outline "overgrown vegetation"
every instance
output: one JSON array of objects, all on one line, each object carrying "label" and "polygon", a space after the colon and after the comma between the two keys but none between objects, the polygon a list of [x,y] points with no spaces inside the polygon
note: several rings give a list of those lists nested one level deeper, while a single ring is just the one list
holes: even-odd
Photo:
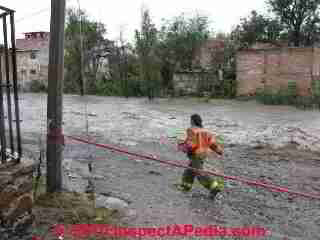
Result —
[{"label": "overgrown vegetation", "polygon": [[32,80],[29,87],[30,87],[30,91],[35,93],[46,92],[47,90],[46,86],[41,82],[37,80]]},{"label": "overgrown vegetation", "polygon": [[270,9],[279,19],[285,31],[283,36],[287,37],[288,42],[297,47],[302,45],[303,46],[310,46],[316,42],[319,38],[319,26],[320,22],[319,13],[320,0],[299,0],[301,1],[293,0],[268,0],[267,2]]},{"label": "overgrown vegetation", "polygon": [[[46,191],[45,177],[41,177],[36,185],[36,178],[33,183],[33,191],[37,192],[33,209],[33,212],[35,216],[35,220],[33,226],[33,235],[42,240],[58,239],[54,236],[55,232],[53,231],[53,227],[58,224],[63,225],[67,230],[69,226],[77,224],[108,224],[117,225],[118,219],[114,211],[103,208],[96,208],[94,202],[94,194],[88,194],[72,192],[64,192],[48,194]],[[93,235],[85,239],[90,239],[95,240],[99,239],[110,240],[120,238],[105,237],[97,236]],[[65,235],[63,239],[75,239],[75,236],[69,236]]]},{"label": "overgrown vegetation", "polygon": [[78,93],[83,96],[86,93],[91,94],[95,94],[98,88],[97,81],[101,76],[98,75],[101,66],[107,54],[111,44],[104,36],[106,32],[105,26],[102,23],[90,20],[86,13],[83,11],[78,11],[75,9],[68,9],[67,11],[65,37],[65,76],[64,91],[67,93]]},{"label": "overgrown vegetation", "polygon": [[240,23],[232,32],[233,38],[238,41],[238,46],[241,48],[247,48],[258,42],[264,42],[277,44],[280,42],[286,42],[288,46],[293,46],[297,47],[302,46],[311,46],[319,40],[320,24],[319,12],[320,0],[303,0],[299,1],[295,0],[266,0],[267,6],[271,13],[269,17],[258,13],[256,11],[252,11],[250,17],[242,18]]},{"label": "overgrown vegetation", "polygon": [[143,82],[143,91],[147,93],[149,100],[152,100],[158,93],[159,88],[161,80],[160,69],[160,63],[156,53],[157,44],[158,44],[157,30],[155,26],[152,22],[150,15],[149,10],[145,9],[142,14],[142,22],[140,30],[136,30],[135,34],[136,46],[137,53],[139,57],[140,69],[140,77]]},{"label": "overgrown vegetation", "polygon": [[272,90],[272,88],[267,86],[263,89],[260,89],[257,91],[256,98],[258,102],[269,105],[290,105],[295,106],[299,108],[306,109],[320,108],[320,81],[313,81],[312,88],[312,96],[298,96],[296,82],[294,81],[289,81],[286,88],[282,88],[277,91]]},{"label": "overgrown vegetation", "polygon": [[242,49],[244,48],[248,48],[254,44],[258,42],[271,43],[276,43],[280,38],[280,34],[283,29],[283,27],[278,19],[272,19],[271,17],[265,16],[260,14],[253,10],[248,17],[241,18],[240,23],[231,33],[233,40],[237,41],[238,48]]},{"label": "overgrown vegetation", "polygon": [[[248,17],[241,19],[239,25],[229,34],[216,34],[210,31],[210,21],[208,16],[198,14],[188,15],[183,13],[170,19],[164,19],[160,27],[154,24],[149,10],[143,9],[140,29],[135,31],[135,43],[132,45],[124,41],[122,29],[119,41],[111,41],[106,38],[106,28],[104,24],[91,19],[85,12],[68,8],[66,25],[65,78],[64,91],[68,93],[126,96],[147,96],[150,100],[156,97],[175,92],[173,82],[174,74],[179,71],[197,71],[211,75],[202,79],[197,93],[198,97],[205,92],[210,92],[211,97],[235,98],[236,94],[236,77],[235,54],[239,49],[248,48],[258,42],[281,44],[285,42],[290,46],[312,46],[318,39],[320,28],[319,8],[320,0],[307,0],[303,1],[285,0],[266,0],[271,15],[263,15],[253,10]],[[259,98],[266,102],[279,102],[294,101],[287,99],[286,89],[282,89],[276,93],[269,93],[269,89],[264,89],[265,94],[260,94]],[[201,48],[210,41],[215,41],[223,43],[206,50],[211,56],[211,62],[209,67],[204,67],[200,60]],[[34,85],[33,90],[42,89],[42,87]],[[296,97],[296,101],[302,98]],[[82,46],[80,36],[82,36]]]},{"label": "overgrown vegetation", "polygon": [[[197,14],[190,16],[184,14],[165,20],[158,30],[153,23],[148,9],[143,10],[141,28],[135,32],[135,45],[133,46],[126,42],[120,37],[119,43],[109,41],[104,37],[106,30],[103,24],[89,19],[85,12],[72,9],[67,11],[66,44],[65,62],[66,70],[64,90],[67,93],[78,93],[82,96],[85,91],[89,94],[127,96],[146,96],[150,99],[173,91],[173,76],[174,72],[180,69],[193,69],[194,65],[194,57],[197,51],[200,47],[208,38],[210,34],[208,17]],[[81,34],[83,43],[82,54],[81,53]],[[107,59],[107,63],[103,65],[105,59]],[[85,79],[82,79],[81,70]]]},{"label": "overgrown vegetation", "polygon": [[168,63],[172,64],[172,68],[175,70],[193,70],[195,66],[194,61],[196,53],[203,44],[207,41],[210,36],[209,25],[209,18],[206,16],[198,14],[190,15],[189,16],[184,13],[180,15],[171,19],[164,20],[160,33],[160,38],[161,42],[159,48],[159,55],[164,63],[167,61]]},{"label": "overgrown vegetation", "polygon": [[160,58],[161,66],[162,88],[167,92],[173,92],[174,90],[173,77],[175,72],[181,70],[189,70],[193,69],[193,62],[194,56],[199,47],[208,39],[209,33],[209,22],[208,17],[199,14],[191,15],[182,14],[171,19],[164,19],[158,35],[159,37],[159,43],[157,47],[157,56]]}]

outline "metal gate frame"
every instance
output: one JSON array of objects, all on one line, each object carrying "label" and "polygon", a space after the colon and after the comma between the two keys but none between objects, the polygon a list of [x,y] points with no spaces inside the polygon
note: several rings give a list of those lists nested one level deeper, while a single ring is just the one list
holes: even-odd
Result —
[{"label": "metal gate frame", "polygon": [[[19,104],[18,92],[17,73],[15,31],[14,10],[1,6],[0,7],[0,18],[3,24],[3,46],[0,47],[0,132],[1,154],[1,163],[5,163],[9,160],[19,162],[21,161],[22,153],[21,134],[20,127]],[[8,129],[6,129],[5,110],[7,114],[7,124]],[[10,27],[10,36],[8,36],[8,27]],[[13,92],[13,97],[14,107],[12,104],[12,90]],[[11,44],[11,48],[9,48],[9,43]],[[6,132],[8,132],[8,138],[6,133]],[[6,102],[4,101],[6,96]],[[13,134],[15,129],[15,135]],[[7,21],[9,17],[9,22]]]}]

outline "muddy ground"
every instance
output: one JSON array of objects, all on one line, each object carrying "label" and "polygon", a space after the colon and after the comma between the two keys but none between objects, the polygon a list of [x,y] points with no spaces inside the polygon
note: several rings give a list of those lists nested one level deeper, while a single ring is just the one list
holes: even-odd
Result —
[{"label": "muddy ground", "polygon": [[[226,174],[261,180],[295,190],[320,195],[320,111],[302,111],[291,107],[265,106],[252,102],[245,102],[221,100],[212,100],[208,104],[196,99],[161,99],[150,103],[144,99],[129,99],[109,97],[83,97],[64,95],[64,131],[66,135],[86,136],[86,119],[83,114],[87,106],[89,117],[89,134],[95,141],[121,146],[135,152],[151,154],[164,159],[186,162],[185,156],[177,151],[174,137],[177,131],[185,129],[189,126],[189,116],[194,113],[198,113],[203,117],[205,127],[224,136],[225,142],[225,154],[223,161]],[[84,191],[86,184],[87,164],[92,158],[94,169],[96,192],[128,201],[131,211],[123,220],[131,226],[164,226],[176,224],[193,224],[194,226],[217,225],[228,227],[259,226],[267,228],[272,232],[267,239],[308,239],[313,240],[320,239],[320,200],[316,200],[293,196],[286,193],[276,193],[228,180],[225,190],[214,203],[208,197],[206,190],[196,183],[191,193],[183,193],[176,190],[174,184],[179,182],[183,170],[140,159],[134,159],[91,146],[67,140],[64,152],[65,185],[73,190]],[[24,149],[26,156],[34,156],[39,149],[38,142],[40,136],[45,136],[46,114],[46,95],[23,94],[20,101],[21,107]]]}]

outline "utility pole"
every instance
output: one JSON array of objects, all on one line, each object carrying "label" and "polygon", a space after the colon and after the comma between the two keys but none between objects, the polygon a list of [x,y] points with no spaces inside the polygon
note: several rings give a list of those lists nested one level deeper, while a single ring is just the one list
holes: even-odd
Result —
[{"label": "utility pole", "polygon": [[62,132],[62,114],[63,106],[62,101],[64,73],[64,35],[65,13],[65,0],[51,0],[51,12],[50,35],[49,67],[48,72],[48,94],[47,117],[47,192],[51,193],[61,191],[62,189],[62,176],[61,172],[62,154],[64,142],[64,138]]}]

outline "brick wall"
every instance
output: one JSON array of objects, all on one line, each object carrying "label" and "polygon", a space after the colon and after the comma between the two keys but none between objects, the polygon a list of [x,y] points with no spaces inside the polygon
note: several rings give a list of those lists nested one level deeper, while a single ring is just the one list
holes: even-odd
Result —
[{"label": "brick wall", "polygon": [[282,88],[286,88],[288,84],[288,81],[292,80],[296,81],[299,95],[305,96],[311,94],[311,84],[312,78],[317,78],[320,73],[320,48],[276,48],[278,49],[251,50],[239,51],[237,54],[237,79],[238,85],[237,92],[237,96],[254,94],[258,88],[263,88],[264,84],[271,87],[275,90]]}]

